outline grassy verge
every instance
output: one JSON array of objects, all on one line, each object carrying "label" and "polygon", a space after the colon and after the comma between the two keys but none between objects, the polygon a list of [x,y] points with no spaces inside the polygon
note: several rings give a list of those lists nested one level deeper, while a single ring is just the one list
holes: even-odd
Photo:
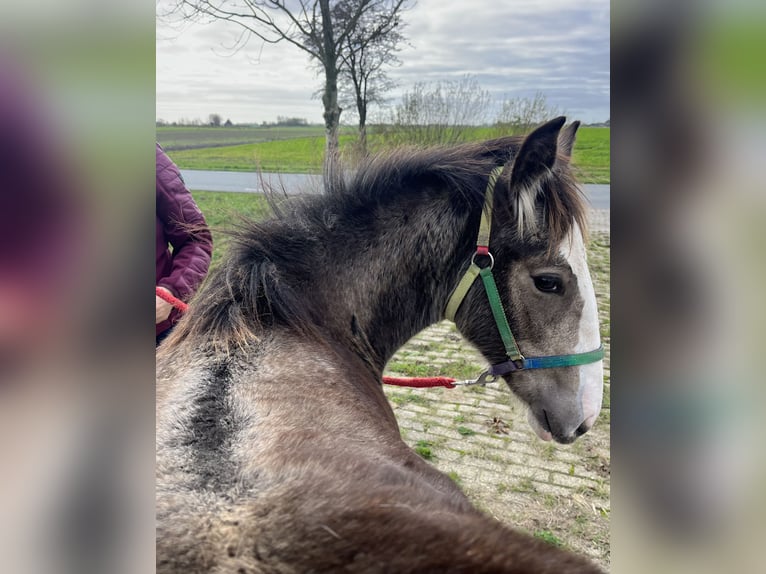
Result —
[{"label": "grassy verge", "polygon": [[610,182],[610,128],[584,127],[577,131],[577,140],[573,152],[572,164],[575,168],[579,180],[584,183],[606,184]]},{"label": "grassy verge", "polygon": [[[226,145],[228,135],[221,135],[218,141],[212,136],[193,134],[203,142],[217,141],[215,146],[168,150],[169,155],[183,169],[238,171],[252,172],[257,171],[288,173],[320,173],[324,154],[324,136],[298,137],[301,132],[292,132],[281,139],[270,141],[256,140],[251,143],[232,145]],[[584,183],[609,183],[610,149],[610,128],[583,127],[579,130],[573,160],[579,179]],[[346,134],[340,137],[341,150],[350,150],[356,141],[355,136]],[[480,140],[487,136],[481,128],[476,128],[471,135],[471,139]],[[169,141],[187,141],[179,136],[167,135]],[[371,146],[375,147],[375,136],[371,135]],[[216,128],[182,128],[202,130]],[[164,135],[158,132],[158,138]]]}]

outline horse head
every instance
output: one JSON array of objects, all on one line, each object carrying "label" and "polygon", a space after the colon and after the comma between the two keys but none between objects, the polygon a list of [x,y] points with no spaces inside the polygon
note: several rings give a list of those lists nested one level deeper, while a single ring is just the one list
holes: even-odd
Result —
[{"label": "horse head", "polygon": [[491,272],[515,347],[522,358],[514,357],[497,315],[482,281],[474,281],[454,316],[457,326],[494,366],[494,373],[503,377],[511,389],[529,408],[528,421],[541,439],[569,443],[590,429],[600,412],[603,387],[603,368],[596,298],[588,267],[584,239],[585,208],[583,198],[572,177],[569,162],[579,122],[563,127],[566,119],[561,117],[542,125],[526,137],[488,187],[487,193],[495,194],[484,211],[491,211],[491,228],[486,253],[477,247],[478,267],[492,267]]}]

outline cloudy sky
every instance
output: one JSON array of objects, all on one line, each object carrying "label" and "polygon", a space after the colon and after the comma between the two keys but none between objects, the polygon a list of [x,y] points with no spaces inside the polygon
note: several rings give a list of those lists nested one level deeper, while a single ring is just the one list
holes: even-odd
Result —
[{"label": "cloudy sky", "polygon": [[[400,51],[401,66],[391,70],[390,75],[399,85],[391,94],[393,100],[418,81],[432,82],[458,80],[469,73],[497,99],[532,96],[538,91],[544,93],[549,103],[566,112],[571,118],[593,123],[609,119],[609,0],[420,0],[403,15],[407,25],[404,31],[411,45]],[[188,25],[181,31],[159,20],[157,24],[156,117],[168,121],[199,118],[206,120],[211,113],[218,113],[236,123],[273,121],[279,116],[306,118],[310,123],[321,123],[322,102],[314,96],[322,84],[306,55],[290,44],[264,45],[254,37],[243,50],[232,54],[229,49],[241,31],[236,25],[225,23]]]}]

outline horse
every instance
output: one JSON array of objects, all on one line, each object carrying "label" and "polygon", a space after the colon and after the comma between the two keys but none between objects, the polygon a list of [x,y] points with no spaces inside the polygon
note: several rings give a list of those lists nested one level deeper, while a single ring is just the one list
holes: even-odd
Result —
[{"label": "horse", "polygon": [[388,359],[414,334],[447,316],[493,366],[483,377],[501,378],[529,408],[529,422],[541,439],[570,443],[592,426],[600,409],[603,377],[596,302],[585,253],[586,204],[571,172],[570,157],[579,123],[559,117],[523,136],[509,136],[484,142],[422,149],[405,148],[367,158],[353,172],[326,182],[325,191],[276,209],[271,220],[243,223],[231,238],[228,256],[206,280],[183,317],[157,354],[156,572],[276,573],[311,572],[601,572],[591,561],[502,524],[476,509],[451,479],[431,466],[404,443],[380,382]]}]

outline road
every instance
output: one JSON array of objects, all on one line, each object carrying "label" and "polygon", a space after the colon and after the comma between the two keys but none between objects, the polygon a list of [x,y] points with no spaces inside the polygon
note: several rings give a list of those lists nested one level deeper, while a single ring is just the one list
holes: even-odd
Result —
[{"label": "road", "polygon": [[[182,176],[189,189],[198,190],[249,193],[259,193],[263,191],[260,178],[257,173],[243,172],[188,170],[181,170]],[[316,175],[263,173],[261,177],[270,185],[283,186],[288,193],[292,193],[318,191],[321,184],[321,176]],[[593,208],[600,209],[610,209],[610,185],[592,184],[584,184],[583,188],[590,201]]]}]

